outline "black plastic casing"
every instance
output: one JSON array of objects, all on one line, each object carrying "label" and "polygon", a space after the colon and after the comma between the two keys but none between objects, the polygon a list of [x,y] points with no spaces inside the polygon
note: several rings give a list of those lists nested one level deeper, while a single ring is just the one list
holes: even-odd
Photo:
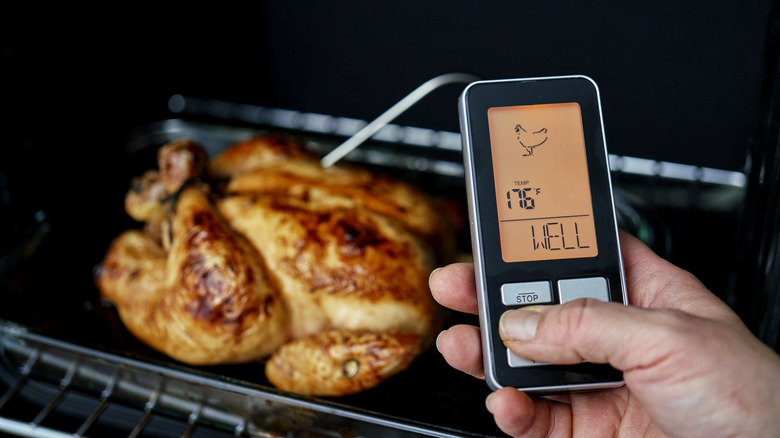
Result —
[{"label": "black plastic casing", "polygon": [[[559,76],[553,77],[483,81],[473,82],[462,93],[459,100],[459,109],[473,254],[486,381],[493,390],[507,386],[530,392],[551,393],[617,387],[623,384],[622,373],[606,364],[582,363],[571,365],[540,365],[516,368],[508,366],[506,349],[498,334],[498,324],[501,314],[512,308],[501,303],[500,286],[506,283],[546,280],[551,281],[553,304],[559,304],[557,281],[561,279],[599,276],[607,278],[611,301],[627,304],[624,275],[598,88],[593,80],[585,76]],[[487,110],[493,107],[560,103],[577,102],[581,109],[598,250],[597,257],[508,263],[501,258],[496,201]]]}]

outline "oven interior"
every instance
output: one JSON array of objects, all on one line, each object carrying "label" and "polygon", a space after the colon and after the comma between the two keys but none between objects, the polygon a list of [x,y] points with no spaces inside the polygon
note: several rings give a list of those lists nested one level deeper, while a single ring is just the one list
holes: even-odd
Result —
[{"label": "oven interior", "polygon": [[[107,33],[108,40],[61,31],[60,38],[30,39],[31,31],[19,31],[3,44],[10,85],[3,87],[6,126],[0,163],[0,431],[23,436],[231,436],[292,437],[471,436],[500,435],[484,407],[487,385],[451,369],[436,351],[426,352],[410,369],[374,390],[340,399],[313,399],[276,391],[264,379],[261,366],[187,367],[159,355],[134,340],[120,324],[114,311],[98,300],[92,274],[113,236],[135,224],[123,211],[123,198],[131,177],[152,166],[157,146],[184,136],[200,140],[212,153],[255,133],[279,131],[304,138],[311,149],[326,154],[425,80],[441,73],[469,69],[489,78],[569,73],[590,73],[602,87],[607,137],[620,225],[648,243],[659,254],[697,275],[711,290],[736,309],[758,336],[777,349],[780,318],[777,265],[779,216],[778,115],[777,2],[761,2],[734,13],[720,1],[698,14],[701,24],[691,24],[692,8],[683,4],[663,17],[639,6],[619,8],[600,31],[585,34],[579,45],[567,46],[551,35],[543,45],[524,43],[521,53],[495,54],[510,48],[507,29],[489,33],[492,22],[509,23],[501,7],[486,9],[484,22],[464,23],[460,17],[474,7],[456,2],[447,12],[403,2],[365,7],[309,4],[305,11],[277,3],[263,3],[260,16],[235,18],[242,26],[192,31],[188,41],[173,32],[152,32],[133,44],[113,39],[122,29]],[[465,196],[455,102],[459,86],[437,90],[344,159],[403,178],[464,209]],[[599,6],[586,11],[577,7],[565,13],[561,21],[579,31],[607,13]],[[541,5],[531,11],[547,19],[525,25],[520,35],[551,34],[553,9]],[[648,30],[619,42],[614,36],[646,17]],[[649,29],[666,21],[680,25],[659,36]],[[675,41],[684,41],[700,54],[686,58]],[[459,234],[460,252],[470,253],[466,228]],[[736,62],[715,72],[711,64],[729,57]],[[472,316],[453,314],[450,322],[477,322]],[[563,50],[569,62],[546,55],[554,49]],[[584,45],[597,43],[612,51],[606,54]],[[388,24],[408,20],[403,32]],[[728,26],[716,31],[726,17],[735,18]],[[635,46],[653,50],[647,54],[633,53]],[[498,2],[513,13],[527,11]],[[425,48],[443,47],[435,57]],[[328,32],[315,29],[327,19]],[[482,46],[471,45],[482,31]],[[700,114],[680,117],[704,106]],[[373,52],[383,56],[369,63]]]}]

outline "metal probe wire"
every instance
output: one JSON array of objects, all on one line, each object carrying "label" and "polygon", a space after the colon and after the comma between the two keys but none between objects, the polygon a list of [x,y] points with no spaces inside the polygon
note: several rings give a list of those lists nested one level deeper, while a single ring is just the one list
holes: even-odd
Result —
[{"label": "metal probe wire", "polygon": [[474,75],[463,73],[446,73],[428,80],[395,104],[382,114],[361,129],[344,142],[335,148],[321,159],[321,165],[327,168],[334,164],[371,137],[393,120],[433,91],[445,85],[456,83],[470,83],[480,79]]}]

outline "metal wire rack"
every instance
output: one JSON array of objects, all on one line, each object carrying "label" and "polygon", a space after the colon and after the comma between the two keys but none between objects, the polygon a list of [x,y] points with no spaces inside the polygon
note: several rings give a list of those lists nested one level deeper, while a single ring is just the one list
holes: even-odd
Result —
[{"label": "metal wire rack", "polygon": [[207,405],[194,394],[188,399],[177,398],[170,382],[163,382],[160,372],[131,367],[126,364],[120,366],[112,358],[91,352],[87,353],[66,345],[32,335],[17,327],[6,325],[1,330],[3,361],[2,378],[4,391],[0,401],[0,430],[24,436],[65,437],[106,436],[123,436],[134,437],[160,434],[162,428],[170,434],[177,427],[182,428],[176,436],[186,437],[201,436],[247,436],[243,422]]},{"label": "metal wire rack", "polygon": [[[216,119],[248,123],[252,125],[267,126],[309,133],[355,138],[376,121],[368,122],[357,119],[238,103],[177,95],[169,97],[168,108],[172,113],[193,116],[205,116]],[[650,159],[610,154],[610,164],[613,172],[691,182],[698,182],[742,189],[746,186],[746,175],[742,172],[725,170]],[[460,134],[411,126],[401,126],[386,121],[371,131],[370,137],[360,139],[393,145],[393,152],[404,152],[396,147],[401,145],[415,150],[419,157],[426,157],[419,152],[427,150],[452,151],[459,154],[461,146]],[[455,176],[463,176],[462,165],[450,162],[436,162],[428,163],[421,159],[412,162],[399,163],[422,170],[430,169]],[[370,151],[355,149],[346,156],[358,161],[398,164],[398,158]],[[394,153],[392,154],[403,158],[403,154]]]},{"label": "metal wire rack", "polygon": [[292,438],[339,437],[453,437],[462,435],[421,425],[405,423],[370,412],[361,412],[331,403],[300,398],[263,388],[206,375],[97,351],[36,334],[17,324],[0,321],[0,431],[21,436],[58,438],[116,436],[137,437],[158,436],[190,438],[223,437],[288,437]]}]

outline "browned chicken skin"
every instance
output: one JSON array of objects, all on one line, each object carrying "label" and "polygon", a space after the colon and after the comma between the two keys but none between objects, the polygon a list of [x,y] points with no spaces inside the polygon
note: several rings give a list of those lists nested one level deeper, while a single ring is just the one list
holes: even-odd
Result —
[{"label": "browned chicken skin", "polygon": [[326,169],[299,144],[274,135],[238,143],[209,162],[198,144],[185,140],[169,143],[158,153],[158,167],[133,180],[124,205],[131,217],[145,223],[143,231],[127,230],[113,241],[95,279],[102,295],[113,303],[127,329],[146,344],[180,361],[194,365],[239,363],[266,359],[266,377],[278,388],[306,395],[342,396],[370,388],[403,370],[432,342],[441,324],[441,310],[431,297],[427,285],[428,274],[440,261],[436,257],[452,249],[452,232],[429,198],[404,183],[340,164]]}]

